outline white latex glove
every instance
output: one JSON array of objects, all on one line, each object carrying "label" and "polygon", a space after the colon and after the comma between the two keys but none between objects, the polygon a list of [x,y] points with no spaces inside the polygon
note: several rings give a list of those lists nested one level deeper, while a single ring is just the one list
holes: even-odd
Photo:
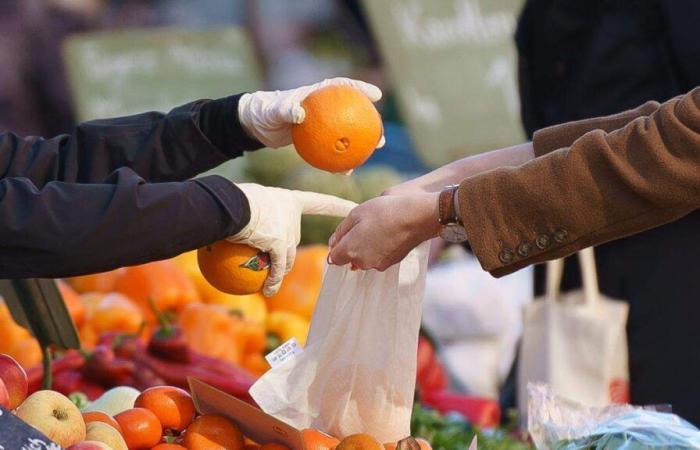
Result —
[{"label": "white latex glove", "polygon": [[[332,85],[341,85],[353,87],[363,92],[373,103],[381,99],[382,93],[380,89],[374,85],[362,81],[345,78],[333,78],[311,85],[283,91],[261,91],[241,96],[238,106],[239,119],[245,130],[267,147],[276,148],[291,144],[291,125],[304,122],[305,112],[301,103],[310,93],[320,88]],[[383,135],[377,147],[381,147],[386,143]]]},{"label": "white latex glove", "polygon": [[271,267],[263,288],[263,294],[269,297],[277,292],[284,276],[290,271],[294,263],[297,247],[300,241],[300,221],[303,214],[345,217],[358,204],[331,195],[269,187],[251,183],[236,184],[247,197],[250,205],[250,221],[241,231],[227,239],[230,242],[247,244],[270,254],[271,260]]}]

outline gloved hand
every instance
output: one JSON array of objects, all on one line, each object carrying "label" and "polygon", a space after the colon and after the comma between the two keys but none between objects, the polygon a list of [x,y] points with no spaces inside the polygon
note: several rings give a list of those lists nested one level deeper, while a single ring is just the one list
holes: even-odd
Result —
[{"label": "gloved hand", "polygon": [[302,214],[321,215],[337,217],[345,217],[358,204],[331,195],[269,187],[251,183],[236,184],[247,197],[250,207],[250,221],[241,231],[227,239],[230,242],[247,244],[270,254],[271,260],[270,271],[263,288],[263,294],[269,297],[277,292],[284,276],[291,270],[296,254],[296,249],[300,241],[300,222]]},{"label": "gloved hand", "polygon": [[[311,85],[289,90],[269,92],[261,91],[241,96],[238,106],[239,119],[245,130],[267,147],[276,148],[291,144],[291,125],[304,122],[305,112],[301,103],[308,95],[317,89],[331,85],[342,85],[349,86],[359,89],[373,102],[377,102],[382,96],[381,90],[372,84],[347,78],[333,78]],[[383,135],[377,148],[381,147],[386,143]]]}]

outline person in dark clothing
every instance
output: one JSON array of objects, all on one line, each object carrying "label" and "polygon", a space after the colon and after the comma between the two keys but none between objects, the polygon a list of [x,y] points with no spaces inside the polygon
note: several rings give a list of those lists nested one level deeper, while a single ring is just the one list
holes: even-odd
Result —
[{"label": "person in dark clothing", "polygon": [[235,184],[221,176],[208,176],[192,180],[188,179],[225,161],[266,145],[273,148],[291,144],[290,125],[304,121],[304,110],[299,104],[311,91],[332,84],[351,85],[361,90],[373,101],[379,100],[382,91],[372,85],[342,77],[291,90],[238,95],[216,100],[200,100],[174,109],[167,114],[151,112],[133,116],[81,123],[71,134],[48,139],[18,136],[12,133],[0,134],[0,278],[55,278],[90,273],[167,258],[221,239],[245,243],[270,253],[271,269],[263,292],[270,296],[278,289],[284,274],[290,270],[300,237],[299,224],[301,213],[345,216],[356,204],[332,196],[265,187],[253,184]]},{"label": "person in dark clothing", "polygon": [[[700,38],[696,25],[700,19],[700,2],[692,0],[655,0],[635,1],[621,0],[573,1],[529,0],[522,11],[516,35],[519,58],[519,76],[523,123],[530,138],[537,129],[552,125],[626,110],[650,100],[663,101],[681,94],[700,84]],[[700,265],[696,260],[700,250],[700,211],[695,211],[682,219],[649,231],[599,246],[596,250],[597,267],[601,291],[609,296],[630,301],[628,328],[631,386],[631,401],[636,404],[670,403],[678,414],[696,424],[700,424],[700,384],[700,354],[692,350],[700,345],[700,330],[694,319],[700,312],[697,294],[700,290]],[[563,289],[581,286],[576,257],[566,261]],[[536,294],[543,294],[545,270],[539,266],[536,270]]]}]

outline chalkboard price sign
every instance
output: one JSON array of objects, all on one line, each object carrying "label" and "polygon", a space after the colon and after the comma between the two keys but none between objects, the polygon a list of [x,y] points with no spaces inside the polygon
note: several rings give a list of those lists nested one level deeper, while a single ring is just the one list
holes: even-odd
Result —
[{"label": "chalkboard price sign", "polygon": [[37,430],[26,423],[7,410],[0,407],[0,450],[62,450],[60,446],[49,439]]},{"label": "chalkboard price sign", "polygon": [[364,0],[363,2],[390,73],[400,106],[418,151],[426,163],[435,166],[472,154],[521,142],[524,138],[519,119],[519,106],[515,66],[514,31],[522,0]]},{"label": "chalkboard price sign", "polygon": [[221,29],[193,30],[187,29],[161,28],[80,34],[68,39],[64,49],[68,76],[79,121],[133,114],[149,111],[168,111],[174,107],[201,98],[217,98],[244,91],[255,90],[259,87],[259,76],[250,40],[242,29],[229,27]]}]

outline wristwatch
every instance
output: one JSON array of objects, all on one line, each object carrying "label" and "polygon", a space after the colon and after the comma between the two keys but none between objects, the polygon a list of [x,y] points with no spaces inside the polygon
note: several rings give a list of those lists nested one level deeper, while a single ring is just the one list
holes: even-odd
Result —
[{"label": "wristwatch", "polygon": [[445,187],[439,195],[439,222],[441,226],[439,236],[446,241],[452,243],[457,243],[467,241],[467,233],[458,216],[457,209],[456,195],[459,187],[458,185],[451,185]]}]

